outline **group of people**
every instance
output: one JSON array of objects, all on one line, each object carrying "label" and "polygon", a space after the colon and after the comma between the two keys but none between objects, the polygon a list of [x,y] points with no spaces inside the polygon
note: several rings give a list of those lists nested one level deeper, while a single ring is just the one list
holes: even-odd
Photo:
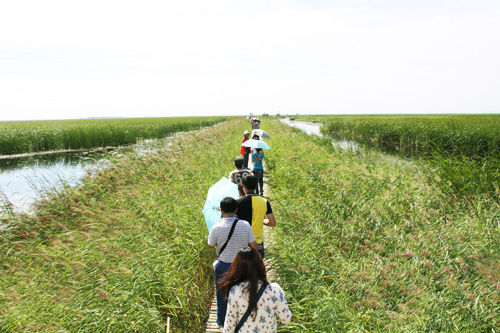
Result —
[{"label": "group of people", "polygon": [[[253,174],[257,179],[258,184],[257,193],[263,194],[263,178],[264,172],[263,167],[263,163],[265,156],[263,149],[257,148],[252,151],[252,148],[243,146],[243,144],[250,139],[250,132],[245,129],[239,154],[243,155],[242,158],[237,157],[234,162],[237,169],[230,174],[230,178],[233,182],[238,183],[238,181],[231,178],[236,174],[244,173],[249,171],[248,165],[249,161],[250,157],[252,162],[253,168]],[[260,139],[259,135],[255,133],[254,129],[251,136],[253,140],[258,140]]]},{"label": "group of people", "polygon": [[[216,249],[218,257],[214,264],[217,299],[217,324],[226,332],[277,332],[276,315],[283,324],[291,321],[291,314],[283,291],[277,283],[268,283],[263,259],[265,254],[264,245],[264,226],[272,227],[277,224],[269,201],[262,196],[263,186],[255,175],[255,164],[259,161],[254,155],[260,153],[256,151],[252,155],[254,172],[249,170],[242,157],[235,158],[236,169],[230,173],[230,179],[240,187],[240,198],[225,197],[220,203],[222,218],[218,223],[211,228],[208,238],[208,245]],[[250,134],[245,130],[245,136]],[[263,155],[260,161],[262,166]]]}]

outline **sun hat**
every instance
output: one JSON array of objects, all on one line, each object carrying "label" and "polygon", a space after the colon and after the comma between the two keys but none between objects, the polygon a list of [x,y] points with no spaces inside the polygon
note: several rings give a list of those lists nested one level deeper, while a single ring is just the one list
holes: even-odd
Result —
[{"label": "sun hat", "polygon": [[244,135],[249,134],[249,132],[250,131],[246,130],[244,131]]}]

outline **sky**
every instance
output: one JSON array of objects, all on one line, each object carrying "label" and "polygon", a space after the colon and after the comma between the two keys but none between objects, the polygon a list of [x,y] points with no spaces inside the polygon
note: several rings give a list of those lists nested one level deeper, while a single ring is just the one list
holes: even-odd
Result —
[{"label": "sky", "polygon": [[475,113],[500,113],[500,1],[496,0],[302,0],[250,0],[140,0],[0,0],[0,120],[63,119],[98,117],[147,117],[268,114]]}]

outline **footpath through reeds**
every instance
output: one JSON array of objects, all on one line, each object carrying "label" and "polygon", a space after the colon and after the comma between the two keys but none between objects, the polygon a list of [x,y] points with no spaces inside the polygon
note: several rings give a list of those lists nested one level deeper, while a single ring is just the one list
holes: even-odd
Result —
[{"label": "footpath through reeds", "polygon": [[[210,307],[210,311],[209,316],[207,320],[205,333],[214,333],[223,331],[218,326],[216,322],[217,320],[217,300],[215,292],[215,285],[213,288],[213,294],[212,301]],[[268,250],[266,250],[264,261],[266,268],[266,273],[268,282],[279,282],[279,277],[278,277],[274,268],[274,256],[272,252]],[[264,236],[266,247],[272,247],[273,239],[272,230],[268,227],[264,227]],[[264,187],[264,197],[269,198],[270,196],[270,190],[266,180]],[[250,160],[249,162],[249,168],[252,169]]]},{"label": "footpath through reeds", "polygon": [[[261,126],[273,135],[272,149],[266,156],[268,182],[272,190],[272,203],[277,225],[273,230],[274,241],[268,248],[293,313],[293,322],[285,327],[287,332],[372,331],[378,332],[425,331],[493,331],[498,327],[500,254],[499,204],[493,196],[472,197],[462,202],[448,196],[440,180],[414,164],[376,151],[348,152],[333,148],[328,141],[309,136],[279,123],[266,120]],[[200,332],[204,330],[211,298],[214,252],[206,246],[207,229],[201,212],[208,188],[232,169],[234,157],[238,154],[241,134],[249,122],[240,118],[175,139],[168,149],[142,156],[132,154],[117,157],[112,166],[57,197],[40,203],[34,216],[20,216],[10,221],[10,228],[0,232],[0,332],[23,331],[43,332],[56,331],[125,331],[154,332],[165,331],[166,318],[171,317],[172,332]]]},{"label": "footpath through reeds", "polygon": [[208,188],[232,169],[234,156],[238,153],[241,134],[248,124],[242,119],[229,121],[216,126],[187,134],[175,139],[169,148],[156,153],[139,156],[132,153],[116,157],[112,162],[112,167],[99,172],[96,176],[86,178],[81,186],[70,189],[49,200],[38,203],[35,215],[21,215],[9,221],[9,228],[0,232],[0,332],[23,331],[43,332],[56,331],[118,331],[157,332],[165,330],[166,319],[170,316],[172,332],[202,332],[207,317],[213,283],[212,264],[215,252],[206,245],[207,232],[202,210]]}]

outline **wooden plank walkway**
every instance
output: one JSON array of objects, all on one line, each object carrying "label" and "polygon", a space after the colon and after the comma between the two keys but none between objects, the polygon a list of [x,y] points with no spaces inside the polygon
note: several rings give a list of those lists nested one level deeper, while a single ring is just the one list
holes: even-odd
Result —
[{"label": "wooden plank walkway", "polygon": [[206,331],[204,332],[211,332],[209,333],[218,332],[222,332],[222,329],[219,329],[216,323],[217,317],[217,304],[215,290],[214,291],[214,296],[211,303],[209,317],[207,323]]},{"label": "wooden plank walkway", "polygon": [[[219,333],[223,331],[218,327],[216,323],[217,317],[217,303],[215,289],[215,285],[213,291],[213,296],[210,308],[209,318],[208,319],[205,332],[210,333]],[[269,282],[278,282],[276,274],[273,268],[273,264],[272,253],[270,253],[266,250],[266,257],[264,260],[266,266],[267,278]],[[272,243],[272,228],[264,226],[264,236],[266,248]],[[264,196],[269,198],[269,189],[267,185],[268,184],[264,184]]]}]

